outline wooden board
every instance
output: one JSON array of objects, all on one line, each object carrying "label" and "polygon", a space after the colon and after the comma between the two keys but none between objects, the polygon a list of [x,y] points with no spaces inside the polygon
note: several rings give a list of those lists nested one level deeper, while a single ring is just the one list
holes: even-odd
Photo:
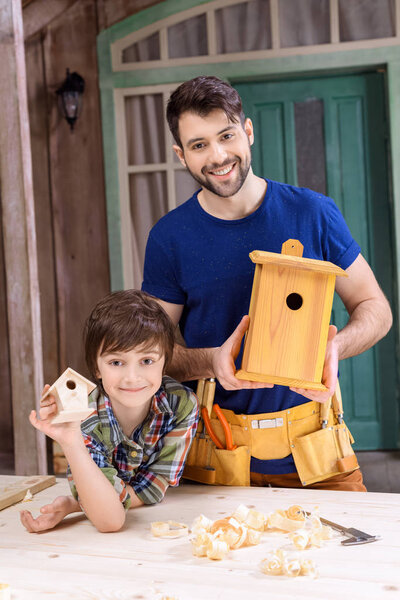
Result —
[{"label": "wooden board", "polygon": [[3,475],[2,480],[5,480],[2,486],[0,482],[0,510],[1,510],[23,500],[28,490],[29,490],[32,495],[49,487],[56,483],[55,477],[47,475],[40,475],[38,476],[32,476],[28,478],[15,478],[11,476],[6,479]]},{"label": "wooden board", "polygon": [[[168,490],[164,501],[154,506],[145,506],[128,512],[125,527],[118,533],[100,534],[83,515],[71,515],[62,526],[41,535],[30,534],[22,526],[19,519],[20,505],[9,507],[0,513],[0,581],[10,584],[14,598],[20,600],[41,600],[48,597],[57,600],[157,600],[169,597],[178,600],[259,600],[267,598],[278,600],[359,600],[394,599],[400,597],[400,572],[397,562],[400,550],[399,494],[345,492],[299,489],[214,487],[184,484]],[[349,527],[355,527],[368,533],[381,535],[381,540],[370,544],[345,547],[340,544],[344,538],[338,534],[319,548],[294,552],[287,535],[277,532],[265,532],[259,545],[232,551],[224,561],[213,561],[193,556],[189,538],[163,539],[152,537],[150,530],[151,522],[171,519],[191,525],[195,517],[202,513],[213,520],[231,513],[242,503],[267,513],[299,503],[307,511],[318,505],[321,516]],[[316,561],[319,573],[316,579],[266,576],[259,570],[259,563],[270,550],[283,547],[288,553]],[[53,500],[57,495],[70,493],[66,479],[58,479],[56,485],[36,495],[31,503],[21,505],[37,516],[41,506]]]}]

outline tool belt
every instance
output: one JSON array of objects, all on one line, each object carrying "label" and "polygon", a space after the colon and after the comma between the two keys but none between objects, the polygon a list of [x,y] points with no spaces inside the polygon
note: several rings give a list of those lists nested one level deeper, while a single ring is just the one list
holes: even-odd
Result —
[{"label": "tool belt", "polygon": [[239,415],[230,410],[223,409],[213,403],[215,380],[200,380],[197,392],[200,401],[201,417],[196,435],[188,455],[183,477],[203,483],[218,485],[243,486],[250,486],[250,463],[251,457],[261,460],[282,459],[292,454],[301,481],[304,486],[341,474],[353,471],[360,467],[351,445],[355,441],[343,420],[343,413],[339,385],[330,401],[323,404],[313,401],[279,412],[248,415]]}]

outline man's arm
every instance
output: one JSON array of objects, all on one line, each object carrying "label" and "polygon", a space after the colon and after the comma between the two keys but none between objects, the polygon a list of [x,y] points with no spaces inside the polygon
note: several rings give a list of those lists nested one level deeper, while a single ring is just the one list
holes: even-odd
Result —
[{"label": "man's arm", "polygon": [[[169,375],[179,381],[188,381],[202,378],[215,377],[226,390],[245,389],[251,389],[273,387],[271,384],[239,380],[234,375],[236,369],[234,361],[240,350],[241,342],[249,324],[249,317],[245,315],[230,337],[220,347],[206,348],[188,348],[179,343],[175,343],[172,361],[168,370]],[[183,309],[183,305],[178,305],[159,300],[161,305],[170,317],[174,325],[178,325]]]},{"label": "man's arm", "polygon": [[336,328],[331,325],[329,334],[322,381],[328,388],[328,392],[313,392],[308,390],[293,388],[292,389],[310,399],[324,402],[334,393],[336,385],[339,360],[360,354],[371,347],[388,333],[392,324],[392,315],[390,306],[366,260],[360,254],[347,270],[348,277],[338,277],[336,281],[336,290],[343,302],[349,314],[349,320],[345,327],[336,334]]}]

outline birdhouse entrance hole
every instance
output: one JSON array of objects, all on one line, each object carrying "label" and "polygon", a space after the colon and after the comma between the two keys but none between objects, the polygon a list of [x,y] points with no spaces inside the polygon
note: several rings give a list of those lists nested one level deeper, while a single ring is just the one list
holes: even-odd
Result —
[{"label": "birdhouse entrance hole", "polygon": [[76,388],[76,384],[75,381],[71,380],[67,380],[66,383],[67,388],[71,390],[74,390]]},{"label": "birdhouse entrance hole", "polygon": [[303,303],[303,298],[297,293],[292,293],[287,296],[286,301],[288,308],[295,311],[300,309]]}]

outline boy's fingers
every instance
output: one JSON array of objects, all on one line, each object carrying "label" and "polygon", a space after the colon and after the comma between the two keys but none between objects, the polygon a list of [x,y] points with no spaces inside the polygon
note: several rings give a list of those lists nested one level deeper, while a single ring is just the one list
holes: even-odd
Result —
[{"label": "boy's fingers", "polygon": [[30,512],[25,510],[20,512],[20,518],[21,522],[28,531],[29,532],[33,532],[32,525],[33,518]]}]

